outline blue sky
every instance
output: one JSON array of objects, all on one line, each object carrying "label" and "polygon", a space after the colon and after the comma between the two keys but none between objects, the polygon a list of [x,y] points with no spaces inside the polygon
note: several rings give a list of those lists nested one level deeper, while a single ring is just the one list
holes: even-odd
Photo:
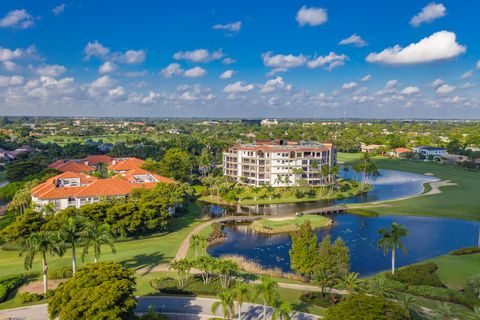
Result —
[{"label": "blue sky", "polygon": [[479,24],[480,1],[348,1],[342,0],[304,1],[143,1],[37,1],[3,0],[0,4],[0,114],[68,115],[85,116],[288,117],[316,118],[330,117],[401,118],[480,118],[480,57]]}]

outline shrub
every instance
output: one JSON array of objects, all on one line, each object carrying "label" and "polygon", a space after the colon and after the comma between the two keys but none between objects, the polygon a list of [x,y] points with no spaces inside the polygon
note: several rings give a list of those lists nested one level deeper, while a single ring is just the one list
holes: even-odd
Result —
[{"label": "shrub", "polygon": [[65,266],[60,268],[54,269],[48,272],[48,278],[51,279],[58,279],[71,278],[73,275],[73,271],[71,266]]},{"label": "shrub", "polygon": [[437,287],[444,287],[444,284],[440,280],[438,276],[435,272],[438,268],[437,264],[429,262],[429,263],[417,264],[405,267],[398,270],[394,275],[388,274],[387,277],[393,280],[409,285],[423,285]]},{"label": "shrub", "polygon": [[36,302],[44,299],[44,295],[42,294],[32,293],[27,292],[20,294],[20,299],[21,303],[27,303]]},{"label": "shrub", "polygon": [[[205,284],[200,276],[193,276],[188,279],[186,287],[181,288],[179,285],[177,280],[170,277],[168,277],[153,279],[150,282],[150,286],[154,289],[161,293],[168,294],[191,295],[211,295],[216,296],[219,292],[223,290],[221,283],[219,278],[212,279],[208,284]],[[234,281],[231,281],[230,287],[234,285]]]},{"label": "shrub", "polygon": [[15,276],[11,277],[5,278],[0,279],[0,302],[6,301],[5,300],[10,292],[15,289],[22,285],[25,279],[25,275],[20,275]]},{"label": "shrub", "polygon": [[475,296],[465,293],[446,288],[442,288],[429,286],[420,285],[422,286],[412,286],[408,287],[407,292],[413,295],[420,296],[429,299],[460,304],[467,307],[472,308],[480,304],[480,302]]},{"label": "shrub", "polygon": [[301,295],[299,299],[304,302],[308,304],[312,304],[325,308],[327,308],[337,304],[343,300],[344,300],[344,297],[340,295],[333,293],[324,293],[322,296],[322,293],[318,292],[306,292]]},{"label": "shrub", "polygon": [[376,296],[369,296],[362,294],[357,294],[353,295],[350,295],[347,299],[328,309],[324,318],[324,320],[355,320],[364,319],[387,320],[407,320],[411,319],[407,310],[399,304]]},{"label": "shrub", "polygon": [[449,255],[466,255],[471,254],[480,253],[480,247],[466,247],[468,248],[463,248],[456,250],[450,252]]}]

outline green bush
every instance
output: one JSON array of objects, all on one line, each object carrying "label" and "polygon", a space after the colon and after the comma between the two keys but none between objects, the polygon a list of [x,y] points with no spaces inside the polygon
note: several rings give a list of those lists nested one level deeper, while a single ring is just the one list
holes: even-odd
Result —
[{"label": "green bush", "polygon": [[25,275],[21,274],[23,275],[12,276],[14,277],[2,278],[0,280],[0,302],[6,301],[5,300],[10,292],[15,289],[22,285],[25,279]]},{"label": "green bush", "polygon": [[[219,278],[212,279],[208,284],[203,283],[201,276],[193,276],[189,278],[186,286],[183,288],[180,287],[177,280],[170,277],[168,277],[153,279],[150,282],[150,286],[154,289],[161,293],[168,294],[193,295],[211,295],[216,296],[219,292],[223,290]],[[233,280],[230,286],[234,285]]]},{"label": "green bush", "polygon": [[390,279],[409,285],[423,285],[437,287],[446,287],[440,280],[437,274],[435,273],[438,267],[435,263],[428,262],[430,263],[417,264],[405,267],[398,270],[394,275],[389,274],[386,276]]},{"label": "green bush", "polygon": [[420,285],[422,286],[412,286],[408,287],[407,292],[413,295],[420,296],[429,299],[460,304],[467,307],[472,308],[476,306],[480,305],[480,300],[476,297],[470,294],[453,290],[451,289]]},{"label": "green bush", "polygon": [[299,299],[304,302],[308,304],[312,304],[325,308],[327,308],[337,304],[343,300],[344,300],[344,297],[340,295],[332,293],[324,293],[322,296],[322,292],[306,292],[301,295]]},{"label": "green bush", "polygon": [[463,248],[456,250],[450,252],[449,255],[466,255],[471,254],[480,253],[480,248],[478,247],[466,247],[468,248]]},{"label": "green bush", "polygon": [[73,275],[73,271],[71,266],[65,266],[60,268],[54,269],[48,272],[48,278],[51,279],[58,279],[71,278]]},{"label": "green bush", "polygon": [[27,303],[36,302],[44,299],[44,295],[42,294],[32,293],[26,292],[19,295],[21,303]]}]

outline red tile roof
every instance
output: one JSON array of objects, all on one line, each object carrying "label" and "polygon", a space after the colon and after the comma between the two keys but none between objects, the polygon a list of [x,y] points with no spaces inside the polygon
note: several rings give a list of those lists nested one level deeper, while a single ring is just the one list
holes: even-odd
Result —
[{"label": "red tile roof", "polygon": [[143,165],[145,161],[137,158],[128,158],[124,160],[116,163],[108,167],[109,170],[116,171],[128,171],[134,169],[138,169]]},{"label": "red tile roof", "polygon": [[112,163],[113,158],[107,155],[89,155],[91,156],[87,156],[84,160],[86,162],[90,165],[94,165],[99,163],[103,163],[108,164],[108,165]]},{"label": "red tile roof", "polygon": [[90,172],[95,170],[95,168],[89,166],[84,164],[80,164],[74,161],[70,160],[66,161],[62,160],[59,160],[48,165],[48,167],[57,169],[58,170],[64,172],[79,172],[77,173],[86,172]]},{"label": "red tile roof", "polygon": [[407,148],[397,148],[396,147],[395,152],[398,154],[411,152],[411,150]]}]

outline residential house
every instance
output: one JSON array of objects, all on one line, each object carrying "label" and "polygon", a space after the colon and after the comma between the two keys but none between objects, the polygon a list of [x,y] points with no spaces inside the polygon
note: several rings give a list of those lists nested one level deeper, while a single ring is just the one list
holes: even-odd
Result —
[{"label": "residential house", "polygon": [[436,147],[426,146],[418,146],[420,147],[415,147],[413,148],[413,152],[419,154],[426,156],[426,157],[431,156],[437,157],[441,157],[447,154],[447,152],[445,148]]}]

